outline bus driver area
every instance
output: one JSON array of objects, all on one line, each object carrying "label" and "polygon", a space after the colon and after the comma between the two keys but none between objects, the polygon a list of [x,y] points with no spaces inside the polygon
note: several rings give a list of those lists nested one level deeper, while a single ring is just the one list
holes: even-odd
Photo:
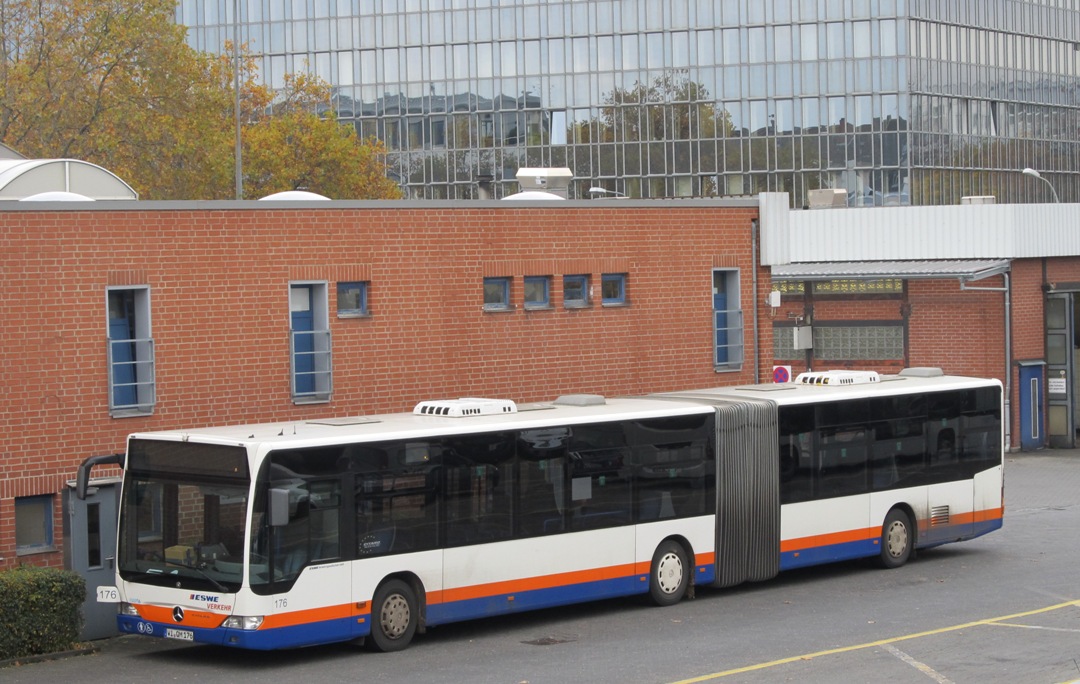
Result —
[{"label": "bus driver area", "polygon": [[793,383],[728,387],[622,398],[575,394],[531,406],[478,398],[421,402],[412,413],[137,434],[130,436],[124,467],[116,588],[105,594],[120,601],[120,632],[259,649],[284,648],[362,639],[378,651],[400,650],[431,625],[630,594],[646,594],[655,605],[673,605],[702,586],[723,587],[768,579],[789,568],[867,557],[897,568],[917,549],[972,538],[1002,526],[1003,398],[999,381],[947,376],[925,367],[890,376],[847,372],[803,374]]}]

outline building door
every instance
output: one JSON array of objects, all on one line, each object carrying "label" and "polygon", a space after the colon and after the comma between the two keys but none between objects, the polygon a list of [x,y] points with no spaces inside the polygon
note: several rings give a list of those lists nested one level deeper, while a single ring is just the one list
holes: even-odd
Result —
[{"label": "building door", "polygon": [[1019,427],[1021,447],[1022,451],[1031,451],[1043,448],[1046,444],[1044,424],[1045,414],[1043,395],[1045,378],[1044,377],[1044,362],[1020,362],[1019,367]]},{"label": "building door", "polygon": [[291,329],[294,374],[293,379],[294,395],[308,395],[315,392],[315,377],[313,291],[313,285],[292,285],[290,293]]},{"label": "building door", "polygon": [[1046,308],[1046,384],[1047,434],[1049,446],[1053,448],[1071,448],[1075,445],[1074,388],[1074,347],[1072,293],[1054,293],[1047,295]]},{"label": "building door", "polygon": [[98,602],[98,587],[115,587],[115,560],[119,482],[95,482],[84,500],[78,499],[73,488],[69,487],[64,491],[66,555],[66,566],[84,578],[86,585],[86,598],[83,605],[84,623],[80,639],[87,640],[107,638],[117,634],[116,618],[118,602]]}]

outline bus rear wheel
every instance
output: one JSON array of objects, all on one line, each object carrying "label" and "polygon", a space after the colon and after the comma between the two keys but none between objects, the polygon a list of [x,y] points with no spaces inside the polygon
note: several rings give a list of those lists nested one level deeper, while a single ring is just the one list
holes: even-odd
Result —
[{"label": "bus rear wheel", "polygon": [[418,614],[416,594],[410,585],[403,581],[395,579],[383,583],[376,591],[372,601],[371,626],[371,644],[375,650],[383,652],[399,651],[407,647],[416,633]]},{"label": "bus rear wheel", "polygon": [[902,509],[894,509],[889,512],[882,526],[881,546],[879,560],[881,566],[888,569],[897,568],[905,564],[911,556],[914,540],[914,535],[910,518]]},{"label": "bus rear wheel", "polygon": [[686,595],[690,579],[690,574],[687,553],[681,544],[672,540],[666,540],[658,546],[654,554],[651,566],[649,586],[651,599],[657,606],[668,606],[676,604]]}]

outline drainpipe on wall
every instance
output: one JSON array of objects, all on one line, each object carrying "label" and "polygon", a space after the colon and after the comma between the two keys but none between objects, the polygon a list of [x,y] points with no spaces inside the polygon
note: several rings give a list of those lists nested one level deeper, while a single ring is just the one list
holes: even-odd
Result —
[{"label": "drainpipe on wall", "polygon": [[760,357],[759,320],[759,313],[758,250],[759,219],[752,219],[751,224],[752,256],[753,338],[753,383],[757,385],[760,381],[760,374],[759,361]]}]

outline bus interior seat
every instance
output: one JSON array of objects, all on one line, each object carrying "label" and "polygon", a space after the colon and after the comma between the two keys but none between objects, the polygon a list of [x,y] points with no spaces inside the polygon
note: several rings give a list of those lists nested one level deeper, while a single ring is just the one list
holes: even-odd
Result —
[{"label": "bus interior seat", "polygon": [[647,490],[642,492],[639,508],[639,519],[644,521],[674,518],[676,514],[670,490]]}]

